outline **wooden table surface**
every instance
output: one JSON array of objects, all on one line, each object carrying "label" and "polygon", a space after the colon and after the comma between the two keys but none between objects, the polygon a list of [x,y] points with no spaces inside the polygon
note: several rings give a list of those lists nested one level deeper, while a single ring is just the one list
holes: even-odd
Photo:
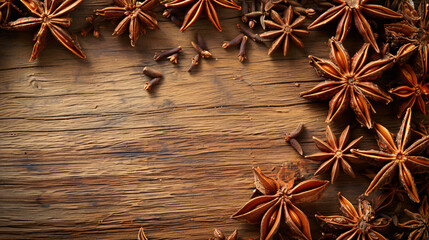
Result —
[{"label": "wooden table surface", "polygon": [[[327,102],[311,102],[299,97],[299,92],[309,89],[322,80],[308,63],[308,54],[327,58],[329,49],[327,42],[335,28],[329,28],[311,32],[310,37],[304,38],[305,52],[292,47],[287,57],[267,55],[269,44],[248,43],[248,60],[241,64],[237,59],[238,49],[221,49],[221,42],[237,36],[236,24],[240,22],[239,11],[221,9],[220,17],[224,32],[220,33],[203,17],[183,33],[172,23],[161,16],[162,8],[158,7],[157,13],[161,30],[149,32],[139,40],[135,49],[130,46],[128,36],[112,37],[113,25],[108,22],[102,31],[103,39],[96,39],[91,36],[78,38],[88,59],[80,60],[52,39],[36,61],[28,63],[33,44],[31,32],[0,32],[0,203],[0,239],[136,239],[139,227],[144,226],[148,239],[208,239],[212,234],[213,228],[219,228],[228,234],[237,228],[241,239],[258,238],[259,227],[229,218],[250,198],[253,187],[252,166],[258,166],[269,175],[274,175],[282,164],[295,168],[298,176],[310,178],[319,165],[300,156],[284,141],[284,136],[301,122],[306,126],[300,141],[307,155],[317,151],[311,136],[325,138]],[[321,235],[313,213],[331,214],[338,213],[337,192],[341,191],[349,200],[355,200],[366,188],[371,180],[360,173],[354,180],[341,173],[338,181],[332,185],[318,202],[298,205],[310,218],[314,239]],[[330,125],[338,135],[346,125],[351,124],[352,137],[365,136],[360,148],[376,148],[375,139],[369,130],[360,128],[349,109],[340,121]],[[198,31],[204,36],[215,58],[203,61],[191,74],[186,71],[195,52],[190,44]],[[74,33],[84,25],[84,19],[94,11],[110,4],[108,0],[87,0],[72,13]],[[376,110],[375,120],[396,131],[401,121],[394,117],[395,105],[375,104]],[[141,73],[143,66],[151,66],[161,71],[165,77],[161,85],[151,94],[143,89],[147,78]],[[156,62],[152,60],[154,52],[171,48],[179,45],[184,47],[177,66],[165,61]],[[350,35],[347,46],[358,46],[362,43],[359,35]],[[368,166],[355,166],[359,171]],[[329,175],[322,175],[321,179],[329,179]]]}]

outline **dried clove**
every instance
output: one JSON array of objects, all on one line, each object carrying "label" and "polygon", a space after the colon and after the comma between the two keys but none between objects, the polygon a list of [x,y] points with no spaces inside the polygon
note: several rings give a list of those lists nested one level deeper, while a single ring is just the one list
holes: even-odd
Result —
[{"label": "dried clove", "polygon": [[249,11],[249,8],[247,2],[244,0],[242,2],[241,10],[242,12],[242,18],[241,18],[244,24],[245,23],[248,21],[248,17],[247,19],[246,15]]},{"label": "dried clove", "polygon": [[105,20],[103,16],[93,14],[85,19],[87,23],[85,28],[80,32],[81,36],[85,36],[91,31],[93,31],[93,35],[95,38],[99,38],[100,36],[100,24]]},{"label": "dried clove", "polygon": [[287,142],[301,155],[303,155],[303,151],[301,146],[297,140],[296,139],[300,134],[301,133],[303,128],[303,124],[301,123],[300,123],[295,130],[293,130],[290,134],[286,135],[285,140]]},{"label": "dried clove", "polygon": [[168,60],[173,63],[176,64],[178,63],[178,56],[179,54],[177,53],[176,53],[172,54],[173,55],[167,57]]},{"label": "dried clove", "polygon": [[244,34],[240,33],[242,34],[240,34],[233,39],[229,41],[224,41],[222,47],[223,48],[228,48],[232,46],[236,46],[236,45],[240,44],[243,38]]},{"label": "dried clove", "polygon": [[147,76],[154,78],[162,78],[163,76],[163,74],[156,70],[147,66],[145,66],[142,73],[146,75]]},{"label": "dried clove", "polygon": [[192,60],[192,62],[189,68],[188,67],[188,72],[191,72],[194,68],[194,67],[198,65],[200,60],[200,54],[198,54],[194,56]]},{"label": "dried clove", "polygon": [[161,77],[157,77],[150,80],[151,81],[146,82],[146,85],[144,87],[145,90],[150,91],[152,88],[154,86],[158,84],[159,84],[159,83],[162,79]]},{"label": "dried clove", "polygon": [[202,56],[204,58],[208,58],[212,57],[212,55],[208,50],[204,50],[200,45],[192,41],[191,43],[196,52]]},{"label": "dried clove", "polygon": [[167,58],[167,57],[172,55],[176,53],[182,52],[182,47],[180,46],[177,47],[160,53],[155,53],[153,58],[156,62],[157,61],[163,58]]},{"label": "dried clove", "polygon": [[248,39],[248,37],[247,36],[243,36],[242,39],[240,47],[240,49],[238,57],[239,61],[242,62],[247,59],[246,52],[246,43]]},{"label": "dried clove", "polygon": [[237,24],[237,26],[240,32],[247,36],[251,39],[256,42],[263,42],[262,38],[257,34],[250,32],[250,31],[239,24]]}]

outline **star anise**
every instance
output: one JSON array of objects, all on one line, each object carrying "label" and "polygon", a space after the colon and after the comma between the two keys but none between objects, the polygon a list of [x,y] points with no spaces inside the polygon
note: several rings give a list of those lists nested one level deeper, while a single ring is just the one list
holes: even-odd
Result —
[{"label": "star anise", "polygon": [[425,240],[429,239],[429,206],[427,200],[427,196],[425,196],[422,202],[418,213],[414,213],[405,208],[404,212],[413,219],[404,223],[399,223],[398,226],[401,227],[411,230],[411,232],[409,236],[408,237],[409,240]]},{"label": "star anise", "polygon": [[277,175],[277,179],[265,176],[259,168],[254,168],[255,183],[257,190],[263,194],[250,200],[237,212],[231,218],[247,220],[250,223],[260,223],[260,240],[266,240],[271,239],[278,231],[281,225],[284,225],[287,230],[289,235],[301,239],[311,239],[309,222],[307,217],[295,204],[314,201],[318,200],[327,187],[328,181],[316,180],[307,180],[300,183],[294,187],[294,176],[287,172],[286,168],[282,167]]},{"label": "star anise", "polygon": [[376,113],[369,100],[381,101],[387,104],[392,101],[391,97],[381,89],[373,82],[380,77],[382,73],[393,65],[394,58],[390,57],[366,63],[369,49],[369,44],[366,42],[351,60],[342,43],[331,38],[330,41],[331,49],[330,56],[331,60],[318,58],[313,56],[309,56],[311,63],[319,76],[327,78],[328,80],[319,84],[311,90],[301,93],[302,97],[312,100],[324,100],[331,99],[329,103],[329,110],[326,122],[330,122],[341,115],[350,106],[354,111],[358,122],[364,125],[368,128],[372,128],[371,112]]},{"label": "star anise", "polygon": [[429,159],[418,155],[428,147],[429,143],[429,135],[424,136],[411,144],[408,144],[412,134],[410,125],[411,121],[411,109],[408,107],[399,131],[396,136],[396,142],[393,138],[392,133],[382,125],[375,123],[374,128],[378,138],[378,144],[381,151],[373,150],[364,150],[352,149],[352,152],[364,159],[370,160],[370,162],[385,164],[383,168],[379,171],[370,184],[364,195],[368,195],[376,189],[385,185],[391,182],[394,176],[399,175],[399,180],[401,184],[407,192],[410,198],[415,202],[419,202],[419,198],[416,185],[411,170],[419,171],[423,168],[427,171],[429,168]]},{"label": "star anise", "polygon": [[330,229],[345,231],[336,239],[353,239],[362,240],[369,239],[386,240],[388,239],[376,231],[386,227],[390,224],[390,220],[383,218],[375,218],[375,214],[370,204],[367,200],[360,200],[357,211],[350,201],[349,201],[339,193],[338,193],[340,209],[344,216],[336,215],[338,216],[326,216],[316,215],[316,217],[325,223]]},{"label": "star anise", "polygon": [[411,42],[418,45],[417,63],[421,70],[422,77],[428,73],[429,40],[429,6],[426,0],[422,0],[417,10],[418,16],[413,16],[415,15],[412,11],[408,14],[404,13],[404,17],[408,19],[397,23],[386,24],[384,25],[387,41],[389,42],[394,46],[400,46],[405,43],[409,43]]},{"label": "star anise", "polygon": [[283,41],[283,55],[286,56],[289,45],[290,39],[299,47],[303,49],[304,45],[299,39],[296,35],[300,36],[304,36],[309,34],[308,30],[299,29],[295,28],[302,24],[306,17],[301,15],[293,21],[294,12],[292,6],[289,6],[285,12],[283,18],[275,11],[271,9],[271,18],[273,21],[269,20],[265,20],[264,22],[266,26],[275,30],[268,31],[259,35],[263,38],[277,38],[272,44],[268,52],[270,56],[275,50],[281,46]]},{"label": "star anise", "polygon": [[0,0],[0,21],[1,23],[5,23],[8,21],[11,14],[12,10],[13,9],[21,15],[23,15],[23,12],[12,2],[15,0]]},{"label": "star anise", "polygon": [[313,137],[317,147],[323,152],[310,155],[305,157],[317,161],[323,161],[322,165],[319,167],[315,173],[315,175],[321,174],[325,172],[331,167],[331,183],[334,183],[338,176],[339,175],[340,167],[341,166],[344,172],[350,176],[354,178],[355,175],[351,167],[348,162],[349,161],[357,160],[357,157],[350,153],[350,150],[356,146],[362,140],[362,136],[354,140],[346,146],[350,136],[350,127],[348,126],[344,129],[338,141],[329,126],[327,126],[326,133],[327,142],[322,141],[316,137]]},{"label": "star anise", "polygon": [[159,28],[156,16],[152,10],[156,4],[156,0],[145,0],[142,2],[135,0],[114,0],[115,6],[105,8],[101,10],[96,10],[96,14],[102,16],[106,19],[111,20],[117,20],[121,19],[114,31],[112,35],[120,35],[124,33],[128,30],[129,32],[129,37],[131,41],[131,46],[134,47],[138,39],[142,34],[146,32],[146,29],[154,30],[158,30]]},{"label": "star anise", "polygon": [[402,99],[398,112],[397,117],[401,117],[405,112],[407,108],[412,108],[415,104],[419,110],[424,114],[426,114],[425,104],[429,99],[429,87],[428,83],[426,83],[424,78],[417,80],[417,77],[413,69],[408,65],[404,65],[400,70],[403,85],[389,90],[390,93]]},{"label": "star anise", "polygon": [[213,4],[216,4],[226,8],[241,10],[241,7],[236,4],[233,0],[176,0],[165,4],[165,7],[183,7],[189,4],[192,4],[192,7],[188,11],[185,16],[182,27],[181,27],[180,31],[183,32],[194,22],[198,19],[199,15],[204,11],[205,11],[208,18],[211,22],[218,30],[220,32],[222,31],[216,10]]},{"label": "star anise", "polygon": [[405,196],[406,192],[403,188],[402,190],[400,183],[396,182],[394,184],[390,184],[380,188],[381,192],[374,200],[374,207],[375,211],[388,207],[393,201],[395,199],[397,199],[396,203],[400,204],[405,201]]},{"label": "star anise", "polygon": [[30,61],[34,60],[44,48],[47,42],[47,37],[49,32],[64,46],[80,58],[85,58],[84,54],[77,43],[72,38],[70,34],[66,29],[71,25],[71,19],[68,14],[82,2],[82,0],[47,0],[43,3],[38,0],[20,0],[35,17],[23,17],[9,23],[8,26],[11,30],[26,30],[40,26],[40,28],[35,37],[36,42],[33,49]]},{"label": "star anise", "polygon": [[366,3],[370,0],[336,0],[340,5],[331,8],[317,18],[313,23],[308,26],[308,29],[312,29],[323,25],[336,19],[341,16],[341,20],[338,24],[335,39],[342,42],[346,37],[350,29],[353,20],[357,29],[367,43],[370,43],[373,48],[378,52],[380,51],[377,45],[375,37],[371,27],[369,23],[366,19],[366,15],[372,16],[377,18],[390,19],[398,19],[402,18],[402,15],[387,8],[380,5]]}]

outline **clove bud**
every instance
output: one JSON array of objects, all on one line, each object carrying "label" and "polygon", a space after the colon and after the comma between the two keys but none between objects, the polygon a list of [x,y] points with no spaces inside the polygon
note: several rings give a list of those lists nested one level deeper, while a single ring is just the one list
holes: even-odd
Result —
[{"label": "clove bud", "polygon": [[248,37],[247,36],[243,36],[240,47],[240,49],[238,57],[239,61],[242,62],[247,59],[246,52],[246,43],[248,39]]},{"label": "clove bud", "polygon": [[200,60],[200,54],[198,54],[194,56],[192,60],[192,62],[189,68],[188,67],[188,72],[191,72],[194,68],[194,67],[198,65]]},{"label": "clove bud", "polygon": [[166,58],[171,55],[177,53],[182,52],[182,47],[180,46],[177,47],[160,53],[155,53],[153,58],[156,62],[157,61],[163,58]]},{"label": "clove bud", "polygon": [[242,34],[240,34],[233,39],[229,41],[224,41],[222,47],[223,48],[228,48],[232,46],[236,46],[236,45],[240,44],[243,38],[244,34],[240,33]]},{"label": "clove bud", "polygon": [[156,70],[150,67],[146,66],[145,66],[142,73],[146,75],[147,76],[154,78],[162,78],[163,76],[163,74]]},{"label": "clove bud", "polygon": [[159,84],[159,83],[162,79],[161,77],[157,77],[150,80],[151,81],[146,82],[146,85],[144,87],[145,90],[150,91],[152,88],[154,86],[158,84]]},{"label": "clove bud", "polygon": [[263,42],[262,38],[257,34],[253,33],[249,30],[245,28],[239,24],[237,24],[237,26],[240,32],[241,32],[245,35],[249,37],[251,39],[256,42]]},{"label": "clove bud", "polygon": [[301,133],[303,128],[303,125],[304,124],[300,123],[295,130],[293,130],[290,134],[286,135],[285,140],[286,142],[290,143],[291,146],[301,155],[303,155],[303,151],[301,146],[297,140],[296,139],[300,134]]}]

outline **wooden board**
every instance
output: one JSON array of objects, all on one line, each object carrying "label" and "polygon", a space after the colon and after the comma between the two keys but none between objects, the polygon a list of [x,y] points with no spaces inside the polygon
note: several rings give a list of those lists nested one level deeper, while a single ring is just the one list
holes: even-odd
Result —
[{"label": "wooden board", "polygon": [[[283,163],[294,167],[300,177],[310,177],[319,164],[302,158],[284,141],[284,136],[301,122],[305,124],[305,131],[300,140],[307,155],[317,151],[311,137],[316,136],[324,139],[327,104],[308,101],[299,97],[299,92],[309,89],[321,80],[308,63],[307,54],[328,57],[327,41],[333,30],[313,32],[304,40],[306,51],[291,48],[288,56],[267,56],[268,44],[248,43],[248,62],[238,63],[236,49],[225,50],[221,48],[222,41],[232,39],[237,33],[235,25],[240,22],[237,11],[221,9],[220,16],[224,31],[219,34],[204,17],[183,33],[173,24],[162,17],[160,6],[157,10],[161,31],[149,32],[138,41],[136,49],[131,47],[127,36],[112,37],[113,25],[106,24],[101,41],[90,36],[78,39],[87,55],[87,60],[81,61],[52,39],[37,61],[29,63],[33,33],[0,32],[0,219],[0,239],[136,239],[138,230],[143,225],[150,239],[208,239],[216,227],[229,234],[237,227],[241,239],[258,238],[259,227],[230,219],[231,215],[247,201],[253,189],[252,166],[260,166],[264,172],[274,175]],[[341,191],[348,199],[354,199],[366,189],[369,179],[360,174],[356,180],[349,178],[342,173],[337,183],[331,185],[321,200],[313,204],[299,205],[310,218],[314,237],[320,236],[320,230],[314,218],[314,213],[333,214],[338,212],[336,192]],[[194,52],[190,44],[197,32],[203,33],[215,59],[202,61],[200,66],[191,74],[186,72]],[[360,148],[376,148],[376,143],[369,130],[360,128],[349,110],[342,121],[331,124],[337,135],[350,122],[353,137],[366,136]],[[87,0],[73,12],[73,31],[82,28],[85,19],[92,11],[109,5],[110,1]],[[161,85],[151,95],[143,89],[147,78],[141,74],[142,67],[147,65],[158,69],[166,76]],[[374,118],[395,131],[401,122],[394,117],[395,107],[375,104],[378,113]],[[179,45],[184,47],[177,66],[167,61],[153,62],[152,57],[154,52],[171,48]],[[350,45],[360,45],[361,37],[349,37]]]}]

